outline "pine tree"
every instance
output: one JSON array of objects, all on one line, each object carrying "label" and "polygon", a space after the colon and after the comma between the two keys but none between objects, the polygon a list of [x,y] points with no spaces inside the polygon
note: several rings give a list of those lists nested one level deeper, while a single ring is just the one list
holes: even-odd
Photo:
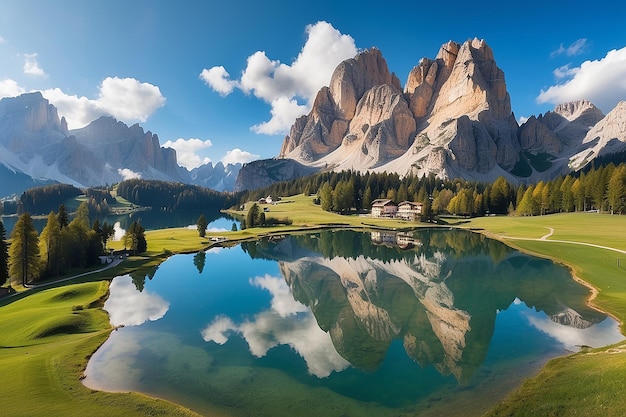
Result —
[{"label": "pine tree", "polygon": [[206,231],[208,226],[208,222],[204,214],[201,214],[198,219],[196,224],[198,233],[200,237],[204,238],[206,235]]},{"label": "pine tree", "polygon": [[4,285],[8,281],[9,277],[9,267],[8,269],[9,259],[8,244],[6,241],[6,230],[2,221],[0,221],[0,285]]},{"label": "pine tree", "polygon": [[251,228],[256,226],[259,218],[259,211],[260,211],[259,207],[257,203],[253,203],[253,204],[248,211],[246,218],[246,226],[247,228]]},{"label": "pine tree", "polygon": [[39,277],[39,237],[32,221],[30,214],[27,212],[22,214],[15,225],[11,235],[11,246],[9,252],[9,273],[13,280],[17,283],[21,282],[22,286],[27,286],[29,282]]},{"label": "pine tree", "polygon": [[59,224],[61,229],[67,227],[69,223],[68,215],[65,207],[62,203],[59,207],[59,208],[57,216]]}]

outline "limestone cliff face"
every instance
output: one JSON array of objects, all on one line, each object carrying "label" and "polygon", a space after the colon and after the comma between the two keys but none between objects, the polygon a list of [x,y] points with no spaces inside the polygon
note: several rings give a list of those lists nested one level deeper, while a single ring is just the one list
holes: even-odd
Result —
[{"label": "limestone cliff face", "polygon": [[58,181],[84,187],[102,185],[121,181],[123,177],[118,170],[130,170],[144,178],[190,182],[189,173],[177,165],[176,152],[172,149],[161,148],[158,137],[150,132],[146,132],[138,125],[129,126],[110,117],[102,117],[83,128],[69,131],[65,119],[59,116],[56,108],[38,92],[0,100],[0,163],[17,173],[23,173],[35,179]]},{"label": "limestone cliff face", "polygon": [[378,49],[372,49],[340,64],[335,71],[328,87],[321,88],[309,115],[298,119],[285,139],[279,157],[294,159],[304,164],[320,168],[390,171],[402,174],[435,172],[444,177],[447,172],[473,172],[479,174],[488,174],[498,165],[505,170],[511,170],[518,161],[521,149],[517,137],[518,126],[512,114],[503,71],[496,65],[492,50],[483,40],[474,39],[460,44],[451,41],[443,45],[434,60],[424,58],[411,70],[403,91],[396,76],[389,72],[386,62]]},{"label": "limestone cliff face", "polygon": [[581,144],[576,150],[569,160],[569,165],[575,169],[580,169],[592,161],[595,157],[618,153],[626,151],[626,101],[622,101],[602,119],[598,123],[591,127],[583,139]]},{"label": "limestone cliff face", "polygon": [[285,178],[299,178],[313,173],[315,170],[292,160],[282,159],[284,160],[262,160],[250,162],[242,167],[237,177],[234,188],[235,192],[247,189],[255,189],[264,187],[278,181],[282,181]]},{"label": "limestone cliff face", "polygon": [[50,145],[59,143],[68,133],[66,120],[59,118],[56,107],[50,104],[38,91],[11,98],[0,99],[0,145],[9,151],[17,154],[23,162],[27,162],[44,148]]},{"label": "limestone cliff face", "polygon": [[[168,148],[161,148],[158,136],[150,132],[146,132],[137,124],[129,126],[110,117],[101,117],[83,128],[70,131],[71,135],[75,137],[77,142],[93,153],[94,157],[101,161],[104,176],[112,176],[121,179],[118,169],[127,169],[140,174],[145,178],[180,181],[184,178],[181,169],[177,163],[175,150]],[[80,178],[90,184],[102,184],[101,178]],[[77,175],[70,170],[67,175]],[[112,172],[110,175],[106,171]]]},{"label": "limestone cliff face", "polygon": [[[548,180],[583,166],[597,156],[621,151],[622,143],[619,123],[625,116],[617,109],[611,120],[611,129],[607,118],[605,125],[595,129],[605,115],[587,99],[557,105],[554,110],[543,115],[532,116],[520,127],[512,112],[503,71],[497,66],[493,51],[484,40],[471,39],[463,43],[448,42],[443,45],[434,59],[423,57],[409,73],[403,89],[395,75],[390,72],[380,50],[371,49],[341,63],[336,69],[328,86],[320,90],[310,113],[295,122],[280,151],[279,158],[292,159],[312,168],[321,169],[395,172],[401,175],[414,174],[419,176],[432,173],[440,177],[462,177],[470,180],[491,181],[502,175],[512,183]],[[245,182],[240,181],[240,188],[247,188]]]},{"label": "limestone cliff face", "polygon": [[[296,121],[285,140],[280,153],[280,157],[291,155],[294,159],[309,162],[314,161],[334,150],[341,145],[343,141],[351,126],[351,121],[355,116],[358,110],[359,102],[368,91],[377,86],[388,85],[394,92],[401,93],[400,83],[397,77],[388,70],[387,64],[379,50],[374,48],[360,54],[354,58],[343,62],[334,70],[329,87],[323,87],[318,93],[309,116],[303,116]],[[371,95],[366,100],[372,101]]]}]

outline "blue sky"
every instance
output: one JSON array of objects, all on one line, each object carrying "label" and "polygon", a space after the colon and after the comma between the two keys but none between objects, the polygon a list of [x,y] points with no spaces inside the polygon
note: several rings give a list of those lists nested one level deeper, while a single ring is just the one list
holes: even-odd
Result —
[{"label": "blue sky", "polygon": [[410,70],[423,57],[434,58],[442,44],[450,40],[460,43],[475,37],[485,40],[492,49],[498,66],[504,71],[513,110],[518,120],[554,109],[555,104],[581,98],[588,99],[607,113],[621,100],[626,100],[626,5],[621,2],[527,2],[516,4],[503,2],[325,1],[303,2],[269,1],[171,1],[123,0],[96,1],[0,0],[0,98],[41,90],[75,129],[102,115],[111,115],[129,124],[136,123],[158,135],[162,145],[176,147],[181,165],[191,167],[207,161],[243,162],[276,156],[290,125],[298,114],[307,113],[317,90],[328,82],[337,63],[366,48],[379,47],[391,70],[405,83]]}]

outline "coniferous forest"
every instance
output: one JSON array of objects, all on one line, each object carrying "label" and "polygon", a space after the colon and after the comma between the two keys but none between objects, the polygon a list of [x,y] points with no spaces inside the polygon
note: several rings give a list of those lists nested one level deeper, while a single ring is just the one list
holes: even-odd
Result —
[{"label": "coniferous forest", "polygon": [[506,214],[524,216],[542,215],[553,213],[595,210],[615,214],[623,214],[626,210],[626,164],[610,164],[559,177],[551,181],[514,186],[501,176],[492,183],[473,182],[461,179],[440,179],[434,175],[418,177],[408,176],[401,178],[396,173],[361,173],[354,171],[331,172],[321,173],[287,182],[280,182],[262,189],[242,193],[239,198],[240,203],[257,200],[267,196],[289,196],[299,194],[316,195],[323,210],[342,213],[368,211],[373,200],[381,198],[397,202],[412,201],[424,204],[424,214],[426,218],[447,214],[469,216],[482,216],[492,214]]}]

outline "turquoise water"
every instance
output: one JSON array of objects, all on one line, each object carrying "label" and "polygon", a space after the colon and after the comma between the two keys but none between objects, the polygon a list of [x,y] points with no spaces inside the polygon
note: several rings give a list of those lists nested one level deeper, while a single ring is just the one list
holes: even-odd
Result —
[{"label": "turquoise water", "polygon": [[120,326],[90,360],[84,382],[90,388],[112,391],[138,391],[172,400],[205,414],[215,410],[238,416],[316,416],[479,415],[549,359],[586,346],[601,346],[623,340],[615,321],[585,305],[589,290],[575,283],[566,269],[547,261],[528,256],[470,232],[425,230],[405,236],[337,231],[250,242],[228,249],[214,249],[198,254],[173,256],[151,272],[114,278],[105,307],[114,326]]}]

